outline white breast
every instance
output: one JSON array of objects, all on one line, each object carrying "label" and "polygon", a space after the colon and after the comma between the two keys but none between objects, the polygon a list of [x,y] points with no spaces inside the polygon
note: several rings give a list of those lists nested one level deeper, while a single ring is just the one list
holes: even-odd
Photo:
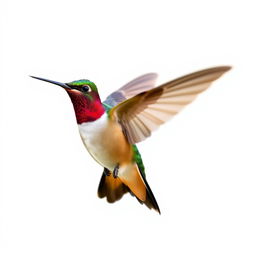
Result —
[{"label": "white breast", "polygon": [[108,118],[106,114],[103,114],[100,118],[95,121],[91,122],[81,123],[83,124],[78,125],[80,134],[83,142],[89,152],[95,160],[103,166],[107,167],[111,170],[115,164],[111,162],[107,146],[106,145],[106,140],[111,140],[111,138],[106,138],[106,134],[109,134],[108,130],[109,128],[108,122]]},{"label": "white breast", "polygon": [[82,138],[83,138],[88,142],[95,139],[95,137],[99,136],[106,128],[107,126],[107,115],[105,114],[103,114],[100,118],[94,121],[90,122],[86,122],[78,125],[80,134],[81,134]]}]

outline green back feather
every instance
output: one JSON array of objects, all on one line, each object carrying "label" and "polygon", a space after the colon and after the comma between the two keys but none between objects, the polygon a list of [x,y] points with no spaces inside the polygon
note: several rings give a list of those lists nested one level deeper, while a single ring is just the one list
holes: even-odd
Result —
[{"label": "green back feather", "polygon": [[134,153],[133,158],[137,165],[141,173],[144,177],[145,178],[146,176],[145,169],[142,159],[141,155],[136,145],[134,145],[136,144],[132,145],[133,151]]}]

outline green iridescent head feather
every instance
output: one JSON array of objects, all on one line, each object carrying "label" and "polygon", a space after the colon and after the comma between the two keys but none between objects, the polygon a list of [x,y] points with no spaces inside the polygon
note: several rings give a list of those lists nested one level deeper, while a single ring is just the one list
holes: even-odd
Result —
[{"label": "green iridescent head feather", "polygon": [[93,90],[91,91],[96,91],[96,92],[98,91],[96,86],[92,81],[85,79],[79,79],[81,80],[76,80],[69,83],[66,85],[75,86],[79,86],[83,87],[81,86],[86,85],[91,86],[89,87]]}]

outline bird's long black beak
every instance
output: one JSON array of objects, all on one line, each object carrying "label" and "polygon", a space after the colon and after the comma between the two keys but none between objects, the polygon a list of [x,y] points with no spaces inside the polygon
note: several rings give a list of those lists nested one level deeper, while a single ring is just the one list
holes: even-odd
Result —
[{"label": "bird's long black beak", "polygon": [[71,89],[68,85],[64,83],[58,82],[51,80],[38,77],[33,76],[29,76],[35,79],[41,80],[47,82],[60,86],[65,89]]}]

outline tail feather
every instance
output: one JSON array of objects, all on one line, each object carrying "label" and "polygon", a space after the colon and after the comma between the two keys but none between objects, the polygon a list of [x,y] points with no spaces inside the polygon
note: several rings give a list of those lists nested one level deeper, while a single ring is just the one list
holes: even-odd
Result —
[{"label": "tail feather", "polygon": [[101,198],[107,197],[106,198],[109,203],[112,203],[116,201],[121,199],[124,194],[129,191],[129,188],[118,178],[114,178],[112,175],[106,176],[107,175],[103,172],[99,185],[98,190],[98,196]]},{"label": "tail feather", "polygon": [[145,177],[142,175],[144,182],[146,186],[146,200],[144,201],[142,201],[137,198],[139,202],[143,204],[144,203],[149,209],[153,209],[157,211],[160,215],[161,213],[161,212],[157,202],[151,189],[147,182]]},{"label": "tail feather", "polygon": [[134,196],[135,196],[140,203],[146,205],[150,209],[155,209],[160,215],[160,210],[156,200],[147,182],[145,177],[139,170],[135,164],[133,168],[126,172],[121,174],[118,178],[114,178],[112,175],[106,176],[104,172],[99,183],[98,192],[98,197],[102,198],[106,197],[108,202],[112,203],[122,198],[122,197],[126,192],[130,192]]}]

